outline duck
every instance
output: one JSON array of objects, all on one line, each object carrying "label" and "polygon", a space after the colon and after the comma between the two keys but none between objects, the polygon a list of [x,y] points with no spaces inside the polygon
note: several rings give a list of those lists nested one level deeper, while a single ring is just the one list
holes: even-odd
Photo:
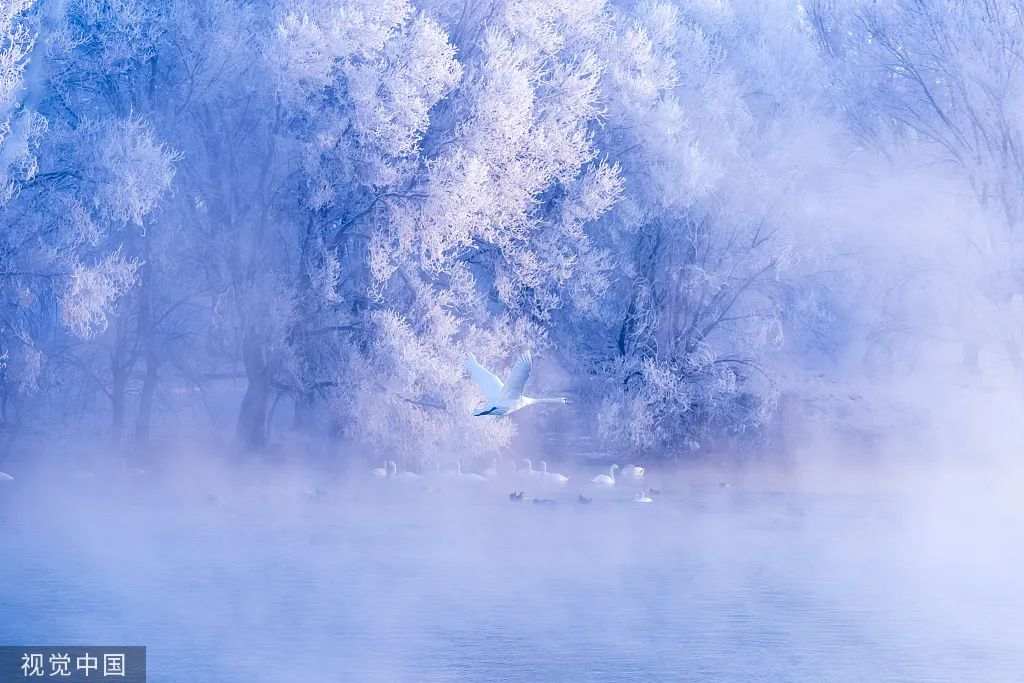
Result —
[{"label": "duck", "polygon": [[605,487],[612,487],[616,485],[615,473],[619,468],[618,464],[613,464],[609,469],[609,474],[601,474],[596,476],[591,480],[594,484]]},{"label": "duck", "polygon": [[508,495],[510,502],[522,502],[524,498],[524,491],[513,491]]},{"label": "duck", "polygon": [[578,503],[583,504],[588,504],[592,503],[592,498],[588,498],[584,496],[581,494],[579,494],[577,500]]}]

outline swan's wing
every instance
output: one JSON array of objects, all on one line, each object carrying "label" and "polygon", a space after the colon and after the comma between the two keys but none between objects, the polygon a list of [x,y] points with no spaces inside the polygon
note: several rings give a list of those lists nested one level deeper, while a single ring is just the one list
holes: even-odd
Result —
[{"label": "swan's wing", "polygon": [[500,379],[488,370],[478,363],[474,355],[470,354],[466,361],[465,366],[471,377],[484,394],[487,399],[493,402],[498,400],[502,393],[503,385]]},{"label": "swan's wing", "polygon": [[528,351],[520,357],[509,373],[508,378],[503,391],[502,397],[508,399],[517,399],[522,395],[529,377],[532,365],[532,357]]}]

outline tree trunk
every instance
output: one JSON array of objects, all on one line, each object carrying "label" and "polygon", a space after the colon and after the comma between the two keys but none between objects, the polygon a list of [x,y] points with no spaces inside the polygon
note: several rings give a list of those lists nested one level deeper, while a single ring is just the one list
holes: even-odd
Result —
[{"label": "tree trunk", "polygon": [[158,380],[158,366],[155,353],[149,352],[146,357],[146,371],[140,397],[139,407],[136,421],[135,438],[139,443],[146,443],[149,439],[153,400]]},{"label": "tree trunk", "polygon": [[295,398],[294,407],[293,423],[292,427],[295,431],[302,432],[306,432],[312,427],[313,421],[313,413],[315,397],[312,391],[298,393]]},{"label": "tree trunk", "polygon": [[112,364],[112,383],[111,396],[112,408],[111,439],[115,445],[120,444],[124,426],[126,407],[126,391],[128,374],[127,369],[115,354]]},{"label": "tree trunk", "polygon": [[143,237],[143,254],[144,260],[141,273],[141,284],[138,329],[140,340],[145,350],[145,373],[136,420],[135,433],[136,442],[145,443],[149,439],[153,400],[158,380],[158,362],[156,350],[156,332],[153,322],[153,293],[155,285],[154,280],[155,275],[152,261],[150,236],[148,232]]},{"label": "tree trunk", "polygon": [[248,450],[259,450],[267,445],[267,418],[271,395],[271,385],[270,376],[262,346],[252,334],[247,334],[243,344],[243,357],[248,383],[241,405],[236,431],[237,436],[242,447]]}]

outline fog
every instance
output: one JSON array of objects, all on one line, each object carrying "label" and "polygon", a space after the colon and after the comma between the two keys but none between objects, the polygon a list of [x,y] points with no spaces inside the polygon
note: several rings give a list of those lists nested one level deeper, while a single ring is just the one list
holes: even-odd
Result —
[{"label": "fog", "polygon": [[146,645],[150,681],[1016,681],[1024,674],[1024,591],[1017,575],[1024,559],[1024,317],[1021,11],[1016,2],[742,2],[578,0],[266,0],[0,0],[0,645]]},{"label": "fog", "polygon": [[[367,471],[332,471],[280,462],[242,468],[207,451],[164,453],[162,472],[87,471],[64,463],[26,473],[3,495],[3,641],[145,643],[151,680],[294,680],[311,675],[348,680],[915,680],[1013,680],[1021,669],[1019,613],[1024,601],[1016,574],[1022,558],[1019,472],[992,461],[922,468],[917,457],[865,463],[820,452],[812,462],[697,463],[648,469],[646,486],[657,489],[653,504],[635,504],[631,485],[606,493],[576,482],[557,492],[507,475],[493,483],[458,482],[452,475],[415,483],[374,479]],[[531,489],[556,503],[510,502],[508,492]],[[588,480],[597,467],[565,468],[573,482]],[[578,491],[593,499],[579,504]]]}]

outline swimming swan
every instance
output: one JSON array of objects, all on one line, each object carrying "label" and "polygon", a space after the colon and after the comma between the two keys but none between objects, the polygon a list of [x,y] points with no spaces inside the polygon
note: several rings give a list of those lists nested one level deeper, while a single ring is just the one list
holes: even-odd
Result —
[{"label": "swimming swan", "polygon": [[636,480],[640,480],[644,478],[645,474],[645,468],[641,466],[636,466],[629,463],[622,471],[622,476]]},{"label": "swimming swan", "polygon": [[592,480],[593,483],[601,486],[611,487],[616,485],[615,473],[619,468],[618,464],[613,464],[609,469],[609,474],[602,474],[595,476]]},{"label": "swimming swan", "polygon": [[384,466],[382,467],[373,468],[371,471],[372,475],[377,478],[388,478],[390,471],[389,461],[385,461]]},{"label": "swimming swan", "polygon": [[653,499],[648,495],[646,491],[642,490],[634,496],[634,502],[641,503],[652,503]]},{"label": "swimming swan", "polygon": [[542,403],[552,403],[565,404],[569,401],[564,398],[537,398],[526,396],[523,392],[532,368],[532,358],[528,352],[522,355],[510,371],[505,383],[478,362],[472,353],[466,361],[465,366],[471,377],[486,397],[482,406],[474,412],[474,416],[492,415],[497,416],[507,415],[530,405]]},{"label": "swimming swan", "polygon": [[523,459],[522,462],[526,463],[527,467],[525,475],[529,477],[542,477],[543,473],[538,470],[534,470],[532,464],[532,460],[528,459]]},{"label": "swimming swan", "polygon": [[421,479],[420,475],[407,470],[400,473],[398,471],[397,463],[394,461],[389,461],[393,477],[408,481],[415,481]]},{"label": "swimming swan", "polygon": [[11,481],[15,480],[13,476],[4,472],[0,471],[0,481]]},{"label": "swimming swan", "polygon": [[542,475],[546,480],[561,486],[565,485],[569,481],[568,477],[562,474],[553,472],[548,472],[547,464],[546,461],[541,461],[542,471]]},{"label": "swimming swan", "polygon": [[462,469],[462,462],[460,459],[457,463],[456,475],[461,481],[465,481],[477,483],[486,482],[486,478],[479,474],[473,473],[464,473]]}]

